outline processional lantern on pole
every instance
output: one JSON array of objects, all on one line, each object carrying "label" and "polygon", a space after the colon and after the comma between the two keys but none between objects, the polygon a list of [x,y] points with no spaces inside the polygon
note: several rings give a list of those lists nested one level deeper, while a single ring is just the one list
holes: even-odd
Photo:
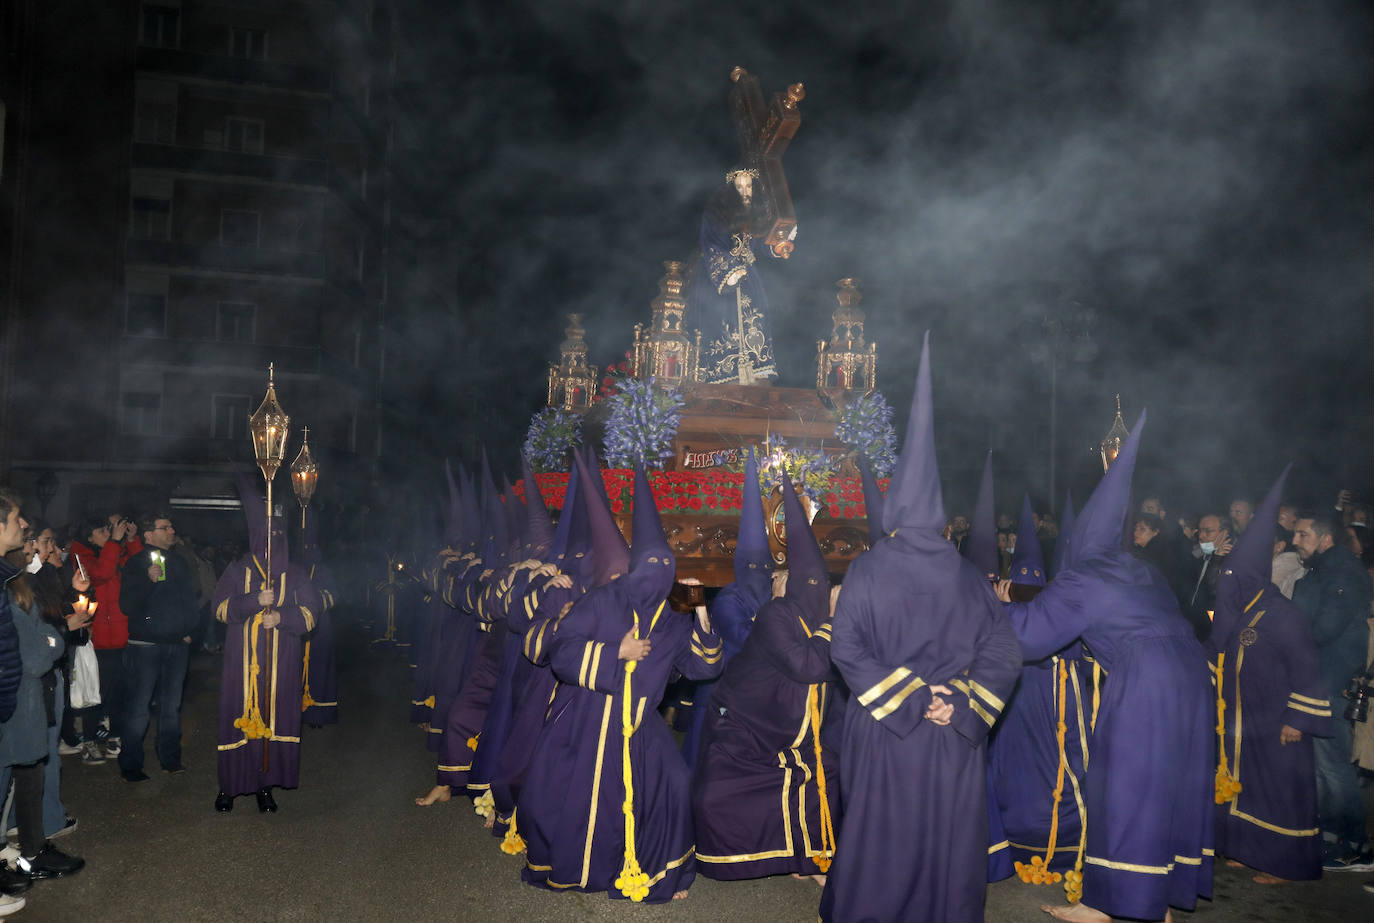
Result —
[{"label": "processional lantern on pole", "polygon": [[1124,423],[1121,410],[1120,395],[1116,394],[1116,415],[1111,427],[1100,444],[1101,457],[1105,473],[1117,458],[1123,444],[1130,434]]},{"label": "processional lantern on pole", "polygon": [[265,567],[271,575],[272,491],[273,480],[284,459],[290,421],[277,400],[274,384],[274,365],[270,363],[268,388],[263,401],[249,421],[256,462],[264,476],[266,487],[266,530],[267,534]]},{"label": "processional lantern on pole", "polygon": [[319,475],[318,467],[310,451],[308,444],[308,426],[303,431],[303,444],[297,456],[290,467],[290,471],[293,489],[302,509],[302,530],[306,525],[306,509],[315,492]]}]

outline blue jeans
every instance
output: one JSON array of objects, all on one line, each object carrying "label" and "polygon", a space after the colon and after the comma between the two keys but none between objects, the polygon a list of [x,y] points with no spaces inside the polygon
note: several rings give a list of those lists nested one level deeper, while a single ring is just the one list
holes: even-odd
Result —
[{"label": "blue jeans", "polygon": [[1329,738],[1313,737],[1315,762],[1319,824],[1323,833],[1328,839],[1333,835],[1339,841],[1358,847],[1366,841],[1365,815],[1356,766],[1351,762],[1353,737],[1352,724],[1337,714],[1331,721],[1333,736]]},{"label": "blue jeans", "polygon": [[155,743],[155,752],[162,766],[168,768],[179,765],[181,758],[181,737],[180,714],[183,689],[189,658],[189,647],[185,642],[177,642],[145,645],[130,643],[125,650],[125,668],[126,694],[123,711],[124,716],[118,727],[122,747],[118,759],[121,772],[141,771],[144,763],[143,740],[150,722],[150,703],[156,698],[158,705],[158,719]]}]

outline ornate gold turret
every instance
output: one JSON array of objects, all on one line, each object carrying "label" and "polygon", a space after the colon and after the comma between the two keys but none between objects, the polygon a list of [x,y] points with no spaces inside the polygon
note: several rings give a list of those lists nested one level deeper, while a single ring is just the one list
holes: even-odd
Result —
[{"label": "ornate gold turret", "polygon": [[818,389],[830,388],[867,392],[876,388],[876,344],[867,344],[864,335],[864,312],[858,306],[862,296],[858,288],[858,279],[845,278],[838,281],[837,301],[839,305],[833,314],[833,330],[831,340],[818,340]]},{"label": "ornate gold turret", "polygon": [[560,346],[560,363],[549,365],[547,406],[560,406],[566,410],[585,409],[591,405],[597,386],[597,370],[587,365],[587,348],[584,338],[585,331],[581,324],[582,314],[568,314],[569,323],[565,331],[565,338]]},{"label": "ornate gold turret", "polygon": [[686,302],[684,294],[683,262],[664,261],[666,274],[659,282],[659,292],[652,304],[652,321],[647,331],[641,324],[635,324],[632,376],[642,379],[653,377],[666,384],[690,383],[697,380],[700,332],[692,340],[686,335],[683,324]]}]

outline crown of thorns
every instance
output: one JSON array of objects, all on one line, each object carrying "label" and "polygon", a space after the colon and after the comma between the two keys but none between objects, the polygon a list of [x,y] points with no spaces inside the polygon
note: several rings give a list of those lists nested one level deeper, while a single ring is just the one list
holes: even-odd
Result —
[{"label": "crown of thorns", "polygon": [[737,176],[744,175],[748,176],[753,179],[759,179],[760,175],[756,168],[751,168],[737,167],[727,172],[725,176],[726,182],[734,182]]}]

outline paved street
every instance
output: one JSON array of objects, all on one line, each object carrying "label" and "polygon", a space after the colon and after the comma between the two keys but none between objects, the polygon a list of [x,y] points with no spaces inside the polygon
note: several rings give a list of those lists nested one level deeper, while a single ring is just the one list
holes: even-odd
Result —
[{"label": "paved street", "polygon": [[[193,662],[184,711],[186,773],[173,778],[160,772],[148,744],[150,781],[135,786],[122,782],[113,763],[91,767],[72,757],[64,760],[64,796],[81,827],[59,844],[89,861],[86,869],[70,879],[39,883],[29,892],[29,906],[16,918],[26,921],[192,921],[359,920],[540,921],[545,920],[814,921],[819,890],[814,884],[783,879],[721,884],[699,877],[686,901],[664,906],[635,906],[599,895],[555,894],[525,886],[519,880],[520,860],[502,854],[465,799],[421,810],[411,800],[432,785],[434,761],[424,749],[420,731],[407,723],[409,675],[399,652],[368,649],[357,629],[342,627],[341,668],[342,725],[317,731],[305,729],[301,790],[276,793],[281,813],[261,816],[252,799],[239,799],[231,815],[215,814],[212,804],[216,791],[214,730],[219,658],[199,655]],[[1309,884],[1262,888],[1240,872],[1221,868],[1216,881],[1217,899],[1192,914],[1175,914],[1179,921],[1359,921],[1374,918],[1374,897],[1359,887],[1374,876],[1348,874]],[[1038,903],[1063,893],[1010,880],[990,887],[987,920],[1039,921]]]}]

